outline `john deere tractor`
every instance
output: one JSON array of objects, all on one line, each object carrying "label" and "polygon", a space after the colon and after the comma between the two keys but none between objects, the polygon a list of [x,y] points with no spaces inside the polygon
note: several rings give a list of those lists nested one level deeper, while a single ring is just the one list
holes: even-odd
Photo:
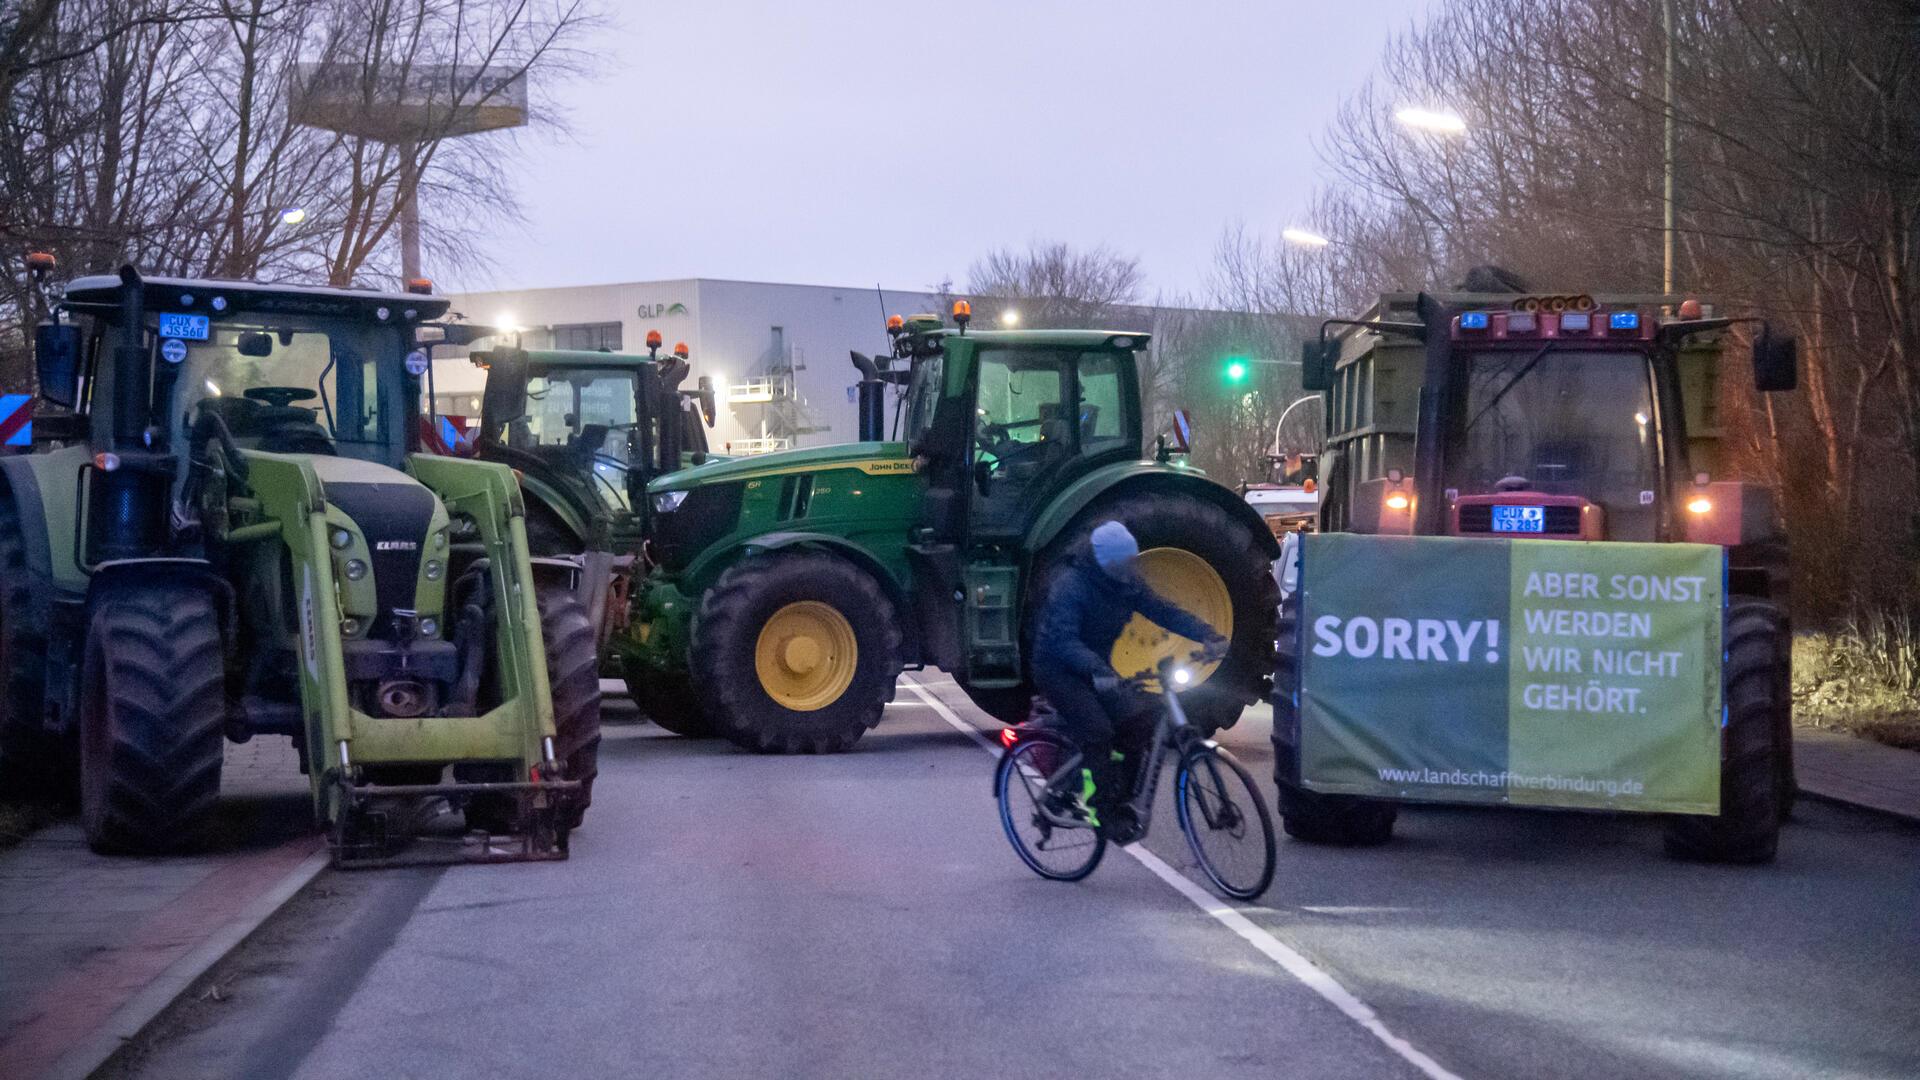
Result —
[{"label": "john deere tractor", "polygon": [[[950,329],[936,315],[890,320],[892,354],[876,360],[857,354],[860,442],[715,462],[667,473],[647,485],[650,569],[636,587],[633,624],[612,642],[630,681],[678,699],[684,729],[708,728],[747,748],[770,752],[844,751],[878,722],[903,667],[940,666],[979,703],[1002,720],[1024,717],[1030,697],[1028,659],[1035,616],[1052,575],[1101,520],[1122,520],[1141,541],[1143,574],[1158,591],[1198,614],[1233,640],[1226,659],[1197,672],[1187,711],[1210,729],[1228,725],[1263,692],[1271,672],[1276,596],[1270,565],[1277,546],[1261,519],[1234,492],[1161,452],[1147,459],[1135,357],[1149,342],[1142,333],[1080,330],[969,332],[964,301]],[[1113,666],[1130,675],[1188,644],[1138,619],[1114,647]],[[887,396],[904,392],[904,438],[887,439]]]},{"label": "john deere tractor", "polygon": [[418,454],[427,324],[448,306],[430,295],[143,277],[127,266],[116,276],[74,280],[36,342],[42,397],[74,414],[42,429],[48,441],[33,455],[0,461],[0,675],[0,780],[76,797],[89,842],[101,852],[158,852],[191,845],[217,801],[224,740],[291,736],[337,858],[348,865],[394,857],[419,821],[465,814],[441,835],[445,855],[483,860],[562,857],[590,801],[598,748],[598,688],[590,620],[563,580],[544,581],[529,558],[521,494],[507,466]]},{"label": "john deere tractor", "polygon": [[[1319,461],[1321,531],[1596,542],[1684,542],[1724,547],[1727,601],[1719,662],[1724,693],[1718,814],[1671,816],[1665,842],[1675,856],[1730,861],[1768,860],[1795,793],[1791,750],[1787,548],[1767,488],[1729,475],[1714,420],[1725,332],[1739,320],[1710,316],[1697,301],[1665,297],[1473,293],[1388,295],[1362,320],[1330,320],[1304,350],[1304,384],[1327,395],[1327,450]],[[1370,845],[1389,839],[1397,811],[1393,800],[1312,791],[1302,784],[1298,751],[1298,597],[1290,595],[1283,609],[1274,734],[1279,803],[1287,831],[1298,839]],[[1797,381],[1794,343],[1758,327],[1751,374],[1760,392],[1791,391]]]}]

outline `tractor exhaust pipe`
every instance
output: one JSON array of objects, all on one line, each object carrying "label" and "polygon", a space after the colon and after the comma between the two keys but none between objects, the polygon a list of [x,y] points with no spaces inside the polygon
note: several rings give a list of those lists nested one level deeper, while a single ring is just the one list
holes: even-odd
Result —
[{"label": "tractor exhaust pipe", "polygon": [[167,506],[170,475],[154,457],[164,446],[150,446],[147,436],[152,409],[152,357],[144,342],[144,282],[133,264],[120,267],[120,334],[112,356],[115,374],[108,447],[113,453],[103,456],[108,463],[94,469],[89,484],[89,541],[86,554],[90,561],[106,561],[164,554],[167,549]]},{"label": "tractor exhaust pipe", "polygon": [[862,377],[857,386],[857,440],[861,442],[878,442],[885,440],[885,382],[881,379],[878,366],[872,358],[852,350],[849,355]]}]

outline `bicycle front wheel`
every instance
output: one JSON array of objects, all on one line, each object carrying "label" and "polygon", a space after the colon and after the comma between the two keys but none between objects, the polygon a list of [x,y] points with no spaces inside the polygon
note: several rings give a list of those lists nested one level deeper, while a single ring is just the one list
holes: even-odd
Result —
[{"label": "bicycle front wheel", "polygon": [[1179,822],[1202,871],[1221,894],[1236,900],[1254,900],[1270,886],[1275,871],[1276,841],[1270,813],[1248,771],[1223,750],[1206,744],[1192,748],[1181,760],[1176,783]]},{"label": "bicycle front wheel", "polygon": [[1008,838],[1021,860],[1039,876],[1058,881],[1077,881],[1089,876],[1101,860],[1107,840],[1093,828],[1060,826],[1043,809],[1048,775],[1035,763],[1066,758],[1056,746],[1037,740],[1020,743],[1001,757],[996,780],[996,791],[1002,824]]}]

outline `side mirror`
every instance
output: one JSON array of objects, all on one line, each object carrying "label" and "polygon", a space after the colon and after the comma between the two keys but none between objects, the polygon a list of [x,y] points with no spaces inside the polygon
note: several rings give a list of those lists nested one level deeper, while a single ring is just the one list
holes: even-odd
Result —
[{"label": "side mirror", "polygon": [[49,403],[67,408],[76,407],[79,396],[81,337],[79,328],[75,325],[44,322],[36,326],[35,351],[39,396]]},{"label": "side mirror", "polygon": [[696,389],[693,393],[698,403],[700,415],[708,428],[715,427],[717,420],[717,398],[711,376],[702,375],[697,378]]},{"label": "side mirror", "polygon": [[240,355],[255,358],[265,358],[272,356],[274,344],[273,336],[264,332],[243,332],[238,336],[237,349]]},{"label": "side mirror", "polygon": [[1754,340],[1752,359],[1755,390],[1763,393],[1790,391],[1797,387],[1797,341],[1792,335],[1775,335],[1770,328],[1763,325],[1761,332]]},{"label": "side mirror", "polygon": [[493,350],[482,402],[483,433],[492,436],[497,427],[518,419],[527,413],[527,354],[519,348],[499,348]]},{"label": "side mirror", "polygon": [[1334,367],[1339,347],[1336,341],[1323,341],[1316,338],[1302,341],[1301,381],[1303,390],[1310,392],[1324,392],[1332,389]]}]

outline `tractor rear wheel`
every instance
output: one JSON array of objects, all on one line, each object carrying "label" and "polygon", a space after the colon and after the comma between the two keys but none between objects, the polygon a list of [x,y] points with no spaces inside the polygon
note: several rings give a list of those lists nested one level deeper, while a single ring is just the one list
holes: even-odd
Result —
[{"label": "tractor rear wheel", "polygon": [[213,599],[202,589],[171,583],[126,587],[112,591],[96,604],[87,633],[80,714],[81,819],[90,847],[103,854],[150,854],[193,845],[218,799],[223,752],[224,664],[220,622]]},{"label": "tractor rear wheel", "polygon": [[[1243,523],[1212,502],[1179,492],[1145,492],[1118,496],[1083,514],[1077,527],[1049,549],[1044,568],[1034,581],[1040,590],[1050,589],[1052,577],[1073,552],[1086,550],[1087,539],[1095,525],[1110,520],[1124,524],[1140,543],[1140,575],[1163,597],[1201,618],[1231,641],[1227,657],[1218,664],[1195,667],[1195,682],[1181,696],[1190,722],[1208,735],[1236,723],[1245,706],[1264,697],[1270,686],[1278,593],[1265,543],[1269,535]],[[1115,644],[1109,661],[1122,677],[1153,668],[1165,655],[1184,657],[1199,644],[1169,633],[1136,614]],[[1045,591],[1036,591],[1029,600],[1029,623],[1044,601]]]},{"label": "tractor rear wheel", "polygon": [[1297,706],[1294,693],[1298,680],[1297,600],[1291,597],[1281,605],[1277,641],[1272,740],[1275,752],[1275,777],[1283,828],[1289,836],[1306,842],[1342,846],[1373,846],[1389,841],[1399,809],[1394,802],[1351,795],[1319,793],[1306,788],[1299,783]]},{"label": "tractor rear wheel", "polygon": [[586,608],[571,591],[543,590],[537,596],[555,725],[555,755],[564,767],[564,779],[581,783],[580,791],[562,798],[558,817],[561,830],[578,829],[591,802],[601,740],[598,653]]},{"label": "tractor rear wheel", "polygon": [[901,634],[893,603],[872,576],[843,559],[817,552],[752,557],[728,569],[704,596],[693,632],[692,656],[699,682],[713,697],[709,713],[719,733],[742,747],[767,753],[817,753],[845,751],[879,721],[900,673]]},{"label": "tractor rear wheel", "polygon": [[694,691],[692,677],[685,673],[648,672],[640,675],[625,677],[626,686],[636,705],[649,721],[670,733],[691,738],[710,738],[718,734],[699,697]]},{"label": "tractor rear wheel", "polygon": [[18,508],[10,497],[0,495],[0,797],[52,798],[71,785],[64,781],[71,762],[57,740],[46,733],[43,724],[46,639],[32,608],[25,544]]},{"label": "tractor rear wheel", "polygon": [[1791,698],[1783,669],[1785,621],[1776,607],[1767,601],[1736,599],[1730,604],[1726,623],[1724,684],[1727,716],[1721,732],[1720,813],[1716,816],[1688,815],[1669,818],[1665,838],[1665,849],[1671,857],[1702,862],[1761,863],[1774,859],[1782,816],[1782,783],[1778,768],[1783,712],[1790,718]]}]

